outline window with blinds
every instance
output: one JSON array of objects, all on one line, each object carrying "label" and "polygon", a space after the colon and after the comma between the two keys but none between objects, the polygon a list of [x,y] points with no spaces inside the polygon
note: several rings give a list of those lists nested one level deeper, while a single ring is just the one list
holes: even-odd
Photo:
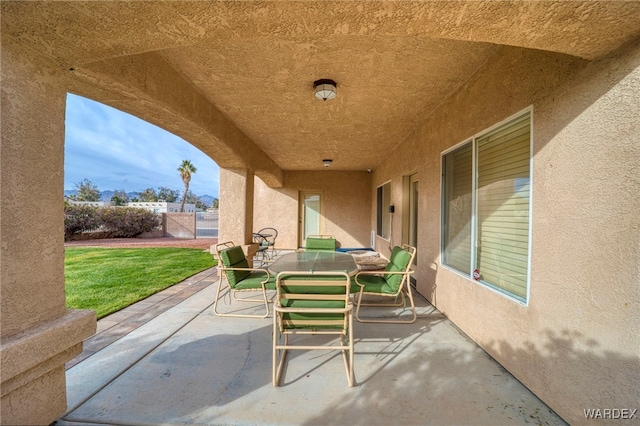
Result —
[{"label": "window with blinds", "polygon": [[443,155],[443,245],[442,256],[444,264],[521,301],[525,301],[527,296],[529,260],[530,190],[531,113],[528,112],[491,131],[480,135],[453,151]]},{"label": "window with blinds", "polygon": [[377,188],[377,227],[376,231],[378,236],[388,239],[390,238],[391,228],[391,214],[389,210],[391,203],[391,183],[389,182]]},{"label": "window with blinds", "polygon": [[471,272],[471,230],[472,208],[472,146],[470,142],[460,148],[448,154],[444,158],[445,189],[444,194],[444,210],[443,263],[467,274]]}]

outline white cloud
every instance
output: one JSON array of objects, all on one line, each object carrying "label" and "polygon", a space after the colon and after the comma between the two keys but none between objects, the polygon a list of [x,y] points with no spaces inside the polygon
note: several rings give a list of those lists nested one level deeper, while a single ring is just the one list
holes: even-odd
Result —
[{"label": "white cloud", "polygon": [[87,178],[102,190],[123,189],[127,191],[140,191],[150,187],[155,188],[163,186],[183,191],[183,184],[177,171],[182,160],[188,159],[196,166],[197,171],[192,177],[190,189],[194,194],[218,196],[219,180],[219,169],[213,160],[192,145],[177,136],[135,117],[102,104],[69,93],[67,100],[65,150],[65,189],[72,189],[75,183]]}]

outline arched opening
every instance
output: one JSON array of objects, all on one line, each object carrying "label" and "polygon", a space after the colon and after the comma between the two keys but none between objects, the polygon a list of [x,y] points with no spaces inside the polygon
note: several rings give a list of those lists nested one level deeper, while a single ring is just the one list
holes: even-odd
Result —
[{"label": "arched opening", "polygon": [[163,129],[134,116],[98,102],[73,94],[68,94],[66,106],[64,180],[65,195],[72,195],[74,184],[87,178],[103,192],[101,201],[109,201],[114,191],[123,190],[134,199],[146,189],[165,188],[182,195],[185,187],[177,170],[182,160],[187,159],[197,168],[190,181],[189,191],[197,197],[201,197],[204,205],[212,206],[219,193],[219,167],[211,158],[183,139]]},{"label": "arched opening", "polygon": [[[214,265],[207,248],[217,241],[217,214],[219,187],[219,168],[211,158],[183,139],[163,129],[122,111],[78,95],[66,94],[64,177],[65,217],[65,295],[68,309],[92,309],[100,319],[172,286]],[[126,222],[126,232],[138,232],[142,221],[150,221],[161,228],[135,235],[116,234],[110,225]],[[184,180],[181,171],[185,159],[193,167],[190,171],[190,179]],[[82,220],[89,215],[86,227],[73,227],[73,223]],[[175,226],[189,228],[179,232],[187,235],[176,235]]]}]

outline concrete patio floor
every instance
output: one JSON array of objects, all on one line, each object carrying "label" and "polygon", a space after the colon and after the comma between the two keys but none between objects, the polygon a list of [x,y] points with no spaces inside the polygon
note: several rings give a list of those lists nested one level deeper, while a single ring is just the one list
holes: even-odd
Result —
[{"label": "concrete patio floor", "polygon": [[211,269],[189,279],[179,291],[175,289],[142,302],[136,307],[100,321],[98,331],[84,354],[67,366],[68,411],[57,421],[57,425],[97,425],[222,424],[247,425],[329,424],[342,425],[469,425],[566,424],[558,416],[419,295],[415,296],[420,318],[413,324],[365,324],[354,321],[355,345],[355,387],[348,387],[340,352],[296,351],[290,353],[281,387],[273,388],[271,381],[271,349],[272,319],[221,318],[214,315],[212,308],[216,285],[215,269]]}]

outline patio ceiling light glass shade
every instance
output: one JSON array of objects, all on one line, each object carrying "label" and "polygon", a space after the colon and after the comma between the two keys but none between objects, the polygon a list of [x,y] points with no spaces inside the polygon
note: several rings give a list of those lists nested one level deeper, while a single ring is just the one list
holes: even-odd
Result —
[{"label": "patio ceiling light glass shade", "polygon": [[322,79],[314,82],[315,94],[316,98],[321,99],[324,101],[335,98],[336,94],[336,90],[337,84],[332,80],[326,79]]}]

